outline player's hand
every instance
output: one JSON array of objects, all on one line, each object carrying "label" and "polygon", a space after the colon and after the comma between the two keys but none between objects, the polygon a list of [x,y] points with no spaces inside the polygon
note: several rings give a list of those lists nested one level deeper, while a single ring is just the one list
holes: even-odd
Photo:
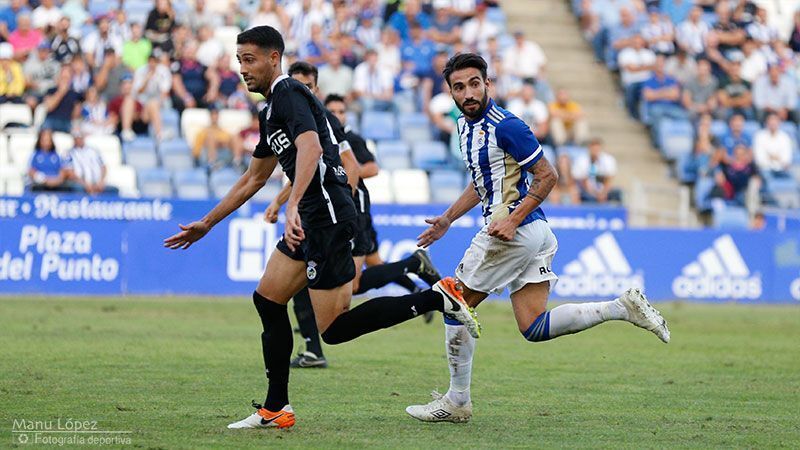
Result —
[{"label": "player's hand", "polygon": [[518,223],[510,217],[505,217],[505,218],[491,222],[488,228],[488,234],[501,240],[506,241],[510,241],[514,239],[518,227]]},{"label": "player's hand", "polygon": [[179,226],[182,231],[164,240],[164,246],[171,249],[188,249],[192,244],[200,239],[210,231],[210,226],[204,222],[200,221],[196,221],[186,225],[179,224]]},{"label": "player's hand", "polygon": [[272,223],[276,223],[278,219],[278,214],[281,207],[273,201],[266,209],[264,213],[264,218],[265,222]]},{"label": "player's hand", "polygon": [[432,219],[426,219],[425,222],[432,225],[417,237],[418,241],[417,244],[419,247],[426,248],[445,235],[451,224],[450,220],[444,216],[439,216]]},{"label": "player's hand", "polygon": [[286,212],[286,221],[284,234],[284,238],[290,250],[294,252],[296,248],[305,237],[297,205],[287,205]]}]

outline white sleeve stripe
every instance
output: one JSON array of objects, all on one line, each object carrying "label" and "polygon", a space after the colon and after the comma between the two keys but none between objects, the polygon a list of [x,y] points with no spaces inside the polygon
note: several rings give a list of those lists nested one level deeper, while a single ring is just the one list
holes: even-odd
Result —
[{"label": "white sleeve stripe", "polygon": [[347,142],[346,140],[339,143],[339,153],[340,155],[348,151],[352,151],[352,149],[348,141]]},{"label": "white sleeve stripe", "polygon": [[518,163],[521,167],[533,160],[536,156],[540,154],[543,150],[542,146],[540,145],[537,149],[537,150],[532,153],[529,157],[522,161]]}]

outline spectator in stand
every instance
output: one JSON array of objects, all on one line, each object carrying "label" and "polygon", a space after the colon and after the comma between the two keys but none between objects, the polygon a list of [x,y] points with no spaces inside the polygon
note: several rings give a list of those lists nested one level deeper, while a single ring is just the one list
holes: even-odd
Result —
[{"label": "spectator in stand", "polygon": [[66,177],[66,172],[64,164],[55,149],[52,136],[53,131],[44,126],[39,132],[28,171],[28,177],[30,181],[30,189],[33,191],[65,191],[70,189],[65,185]]},{"label": "spectator in stand", "polygon": [[536,92],[535,85],[529,81],[524,83],[519,97],[509,100],[507,107],[508,111],[523,120],[532,130],[540,142],[549,142],[549,113],[547,105],[536,97]]},{"label": "spectator in stand", "polygon": [[778,30],[774,26],[770,26],[767,19],[767,13],[766,9],[762,7],[758,7],[753,22],[748,25],[746,29],[747,35],[761,45],[762,47],[769,46],[772,42],[780,39]]},{"label": "spectator in stand", "polygon": [[324,6],[330,7],[330,5],[324,5],[320,2],[313,2],[310,0],[300,0],[288,4],[286,10],[287,14],[291,20],[290,27],[288,33],[284,33],[285,38],[288,35],[287,41],[296,48],[305,45],[311,33],[311,24],[326,24],[332,17],[329,16],[330,10],[326,10]]},{"label": "spectator in stand", "polygon": [[60,9],[62,16],[70,18],[72,24],[76,25],[71,31],[76,34],[80,33],[80,25],[89,23],[93,20],[87,9],[88,3],[81,0],[60,0],[61,5]]},{"label": "spectator in stand", "polygon": [[8,41],[13,47],[14,51],[14,59],[19,61],[28,57],[29,53],[37,47],[44,38],[44,36],[40,30],[31,27],[31,19],[30,15],[23,13],[17,17],[17,29],[9,34]]},{"label": "spectator in stand", "polygon": [[711,66],[709,62],[703,58],[698,61],[698,74],[696,78],[692,80],[684,86],[682,98],[683,107],[687,110],[691,119],[696,120],[701,114],[713,113],[717,107],[717,99],[716,95],[718,87],[718,81],[711,73]]},{"label": "spectator in stand", "polygon": [[448,85],[446,81],[442,81],[441,89],[439,93],[431,98],[428,107],[426,111],[432,123],[437,129],[437,139],[451,147],[451,153],[456,154],[460,154],[458,147],[451,145],[452,140],[457,139],[456,127],[457,119],[460,114],[450,94]]},{"label": "spectator in stand", "polygon": [[692,7],[689,18],[678,25],[676,38],[678,46],[691,56],[696,57],[704,52],[705,48],[705,40],[710,30],[708,25],[702,21],[702,9],[699,7]]},{"label": "spectator in stand", "polygon": [[556,100],[549,105],[550,121],[550,129],[553,142],[557,147],[569,142],[581,145],[587,141],[589,133],[588,124],[580,105],[575,101],[570,99],[569,93],[565,88],[557,89]]},{"label": "spectator in stand", "polygon": [[82,100],[85,93],[92,84],[93,80],[92,72],[91,71],[82,55],[79,55],[72,59],[72,60],[69,64],[72,69],[72,89],[76,91],[80,95]]},{"label": "spectator in stand", "polygon": [[59,21],[56,27],[56,33],[52,40],[51,45],[56,60],[61,63],[69,63],[77,55],[81,54],[81,48],[79,42],[70,33],[70,27],[71,23],[69,17],[62,17]]},{"label": "spectator in stand", "polygon": [[402,71],[394,78],[394,94],[393,99],[394,105],[398,112],[402,113],[415,111],[419,102],[417,96],[419,92],[419,87],[421,83],[419,72],[416,68],[414,61],[404,61]]},{"label": "spectator in stand", "polygon": [[145,26],[145,35],[154,47],[169,53],[174,49],[172,37],[171,35],[176,25],[175,11],[172,7],[170,0],[155,0],[155,7],[148,15]]},{"label": "spectator in stand", "polygon": [[34,110],[51,88],[55,87],[57,78],[60,70],[60,66],[52,57],[52,53],[50,50],[50,45],[47,41],[43,41],[37,46],[37,50],[29,55],[22,67],[23,73],[25,75],[27,88],[25,92],[25,102]]},{"label": "spectator in stand", "polygon": [[791,136],[786,132],[780,128],[781,120],[776,114],[768,114],[766,121],[766,129],[762,129],[756,132],[753,141],[753,151],[754,157],[757,167],[768,183],[770,178],[786,178],[791,177],[789,170],[792,164],[792,159],[794,146]]},{"label": "spectator in stand", "polygon": [[130,75],[130,71],[124,64],[120,64],[120,58],[115,52],[113,48],[108,48],[105,53],[103,65],[97,71],[94,80],[94,85],[97,89],[101,97],[109,100],[119,95],[121,82],[124,76]]},{"label": "spectator in stand", "polygon": [[[107,107],[109,115],[116,128],[116,132],[121,135],[125,133],[125,138],[131,140],[138,134],[146,133],[148,129],[149,118],[140,103],[136,101],[132,86],[133,84],[131,75],[125,75],[121,80],[119,88],[119,94],[111,98]],[[129,134],[126,130],[130,130]]]},{"label": "spectator in stand", "polygon": [[189,8],[183,21],[192,31],[197,32],[202,26],[207,26],[213,29],[224,25],[224,16],[207,8],[206,1],[204,0],[194,0],[194,7]]},{"label": "spectator in stand", "polygon": [[327,64],[319,68],[319,82],[318,86],[321,94],[325,96],[333,94],[348,97],[350,96],[353,84],[353,69],[342,64],[341,52],[337,49],[332,49],[326,56]]},{"label": "spectator in stand", "polygon": [[793,113],[797,105],[797,87],[794,81],[788,75],[783,75],[780,68],[776,65],[771,65],[768,70],[768,73],[758,78],[753,86],[753,101],[759,121],[763,121],[767,115],[773,113],[778,115],[781,120],[792,120]]},{"label": "spectator in stand", "polygon": [[329,36],[325,35],[321,24],[313,23],[310,29],[310,38],[304,45],[300,46],[298,53],[298,57],[316,66],[324,61],[325,53],[330,49],[329,40]]},{"label": "spectator in stand", "polygon": [[197,59],[197,42],[191,41],[184,46],[181,59],[173,64],[173,70],[172,85],[173,93],[172,97],[175,107],[180,111],[186,108],[204,108],[218,97],[219,80],[216,72],[200,63]]},{"label": "spectator in stand", "polygon": [[234,140],[231,145],[231,150],[233,154],[233,165],[236,167],[244,168],[252,155],[260,139],[260,129],[258,116],[258,112],[252,112],[250,125],[246,128],[242,129],[239,133],[238,139]]},{"label": "spectator in stand", "polygon": [[752,153],[746,146],[738,145],[735,149],[732,157],[723,151],[717,151],[711,159],[710,167],[713,171],[715,185],[709,195],[710,198],[719,198],[737,203],[741,205],[745,205],[745,194],[749,188],[758,191],[761,183],[757,168],[753,161]]},{"label": "spectator in stand", "polygon": [[722,146],[726,151],[728,155],[733,155],[734,148],[741,145],[751,149],[753,136],[746,132],[745,127],[745,118],[739,114],[734,114],[729,120],[728,130],[720,138],[720,142]]},{"label": "spectator in stand", "polygon": [[[447,85],[442,83],[444,80],[443,71],[449,58],[448,51],[441,49],[436,52],[433,58],[432,65],[426,73],[421,74],[421,85],[420,94],[422,102],[422,111],[427,110],[430,100],[435,96],[442,92],[442,86]],[[450,92],[449,89],[444,92]]]},{"label": "spectator in stand", "polygon": [[731,20],[731,10],[728,3],[724,2],[719,2],[714,9],[717,17],[717,21],[713,26],[713,32],[718,41],[718,47],[724,56],[728,56],[730,52],[741,47],[747,35],[744,29],[734,21]]},{"label": "spectator in stand", "polygon": [[26,81],[21,64],[13,60],[13,48],[11,44],[4,42],[0,44],[0,104],[5,103],[22,103],[26,85]]},{"label": "spectator in stand", "polygon": [[677,49],[675,55],[668,57],[665,62],[665,72],[671,77],[677,80],[681,85],[685,85],[690,80],[697,76],[697,64],[695,59],[687,55],[686,52],[681,49]]},{"label": "spectator in stand", "polygon": [[767,60],[763,53],[759,50],[758,45],[753,39],[747,39],[743,45],[742,49],[744,57],[741,63],[741,67],[740,74],[742,79],[752,84],[760,77],[768,71],[768,67]]},{"label": "spectator in stand", "polygon": [[505,50],[502,56],[505,72],[521,79],[537,79],[543,70],[547,61],[544,53],[539,45],[530,40],[526,40],[524,32],[517,30],[514,34],[514,43]]},{"label": "spectator in stand", "polygon": [[792,30],[791,36],[789,42],[790,47],[795,53],[800,53],[800,9],[794,13],[794,24]]},{"label": "spectator in stand", "polygon": [[732,61],[728,75],[721,85],[717,95],[720,107],[716,112],[717,117],[723,120],[727,120],[734,114],[738,114],[743,115],[746,120],[755,120],[755,112],[753,108],[753,101],[750,83],[742,79],[740,75],[741,67],[741,63],[737,61]]},{"label": "spectator in stand", "polygon": [[81,115],[82,121],[80,125],[80,132],[89,135],[97,134],[104,135],[113,133],[115,128],[114,120],[109,116],[106,103],[99,97],[96,87],[90,87],[86,92],[85,98],[81,110]]},{"label": "spectator in stand", "polygon": [[276,0],[261,0],[255,15],[253,15],[248,24],[247,28],[252,28],[256,26],[265,25],[271,26],[282,33],[289,29],[290,20],[283,7],[277,4]]},{"label": "spectator in stand", "polygon": [[698,178],[704,177],[708,175],[710,162],[715,150],[714,143],[714,139],[710,132],[711,115],[707,114],[701,117],[698,127],[698,136],[695,142],[693,152],[684,162],[683,169],[684,173],[688,173],[692,175],[688,181],[693,182]]},{"label": "spectator in stand", "polygon": [[197,60],[206,67],[214,67],[217,63],[219,59],[225,52],[224,46],[219,40],[215,38],[213,29],[208,25],[201,25],[197,34],[198,39]]},{"label": "spectator in stand", "polygon": [[378,64],[378,57],[376,51],[369,49],[366,54],[364,62],[358,65],[354,72],[353,88],[355,97],[361,104],[362,111],[376,110],[387,111],[392,110],[392,98],[394,94],[394,77],[390,71]]},{"label": "spectator in stand", "polygon": [[666,15],[673,24],[679,24],[685,21],[689,16],[694,4],[693,0],[661,0],[660,5],[662,13]]},{"label": "spectator in stand", "polygon": [[766,229],[766,221],[764,212],[760,211],[756,211],[751,220],[749,225],[749,229],[755,231],[760,231]]},{"label": "spectator in stand", "polygon": [[376,13],[369,9],[362,12],[355,31],[355,36],[358,43],[362,46],[371,46],[380,41],[381,37],[381,28],[379,23],[376,19]]},{"label": "spectator in stand", "polygon": [[675,37],[675,30],[673,25],[666,17],[661,15],[657,7],[650,7],[648,11],[648,22],[642,27],[641,34],[647,43],[648,48],[655,53],[670,56],[675,53],[675,47],[674,43]]},{"label": "spectator in stand", "polygon": [[141,24],[135,23],[131,25],[131,39],[123,44],[122,57],[122,61],[130,70],[134,71],[147,64],[147,61],[152,51],[152,43],[143,37],[143,30]]},{"label": "spectator in stand", "polygon": [[633,37],[632,42],[632,46],[624,49],[619,53],[618,60],[618,65],[625,96],[625,104],[631,116],[635,118],[639,118],[639,105],[641,98],[641,90],[643,85],[651,76],[656,59],[656,54],[650,49],[645,47],[645,43],[644,38],[638,35]]},{"label": "spectator in stand", "polygon": [[213,65],[214,70],[216,70],[219,81],[219,94],[217,101],[227,106],[229,98],[235,94],[239,85],[243,83],[240,74],[232,70],[230,56],[227,54],[222,54]]},{"label": "spectator in stand", "polygon": [[610,201],[621,202],[621,191],[613,186],[613,179],[617,171],[617,166],[615,158],[603,150],[603,140],[596,138],[590,141],[588,148],[588,154],[574,161],[572,169],[572,175],[580,189],[581,200],[585,202],[606,203]]},{"label": "spectator in stand", "polygon": [[[216,105],[209,106],[210,116],[210,125],[199,131],[195,138],[192,148],[192,154],[197,165],[206,164],[212,169],[222,168],[223,164],[219,159],[219,151],[223,149],[233,150],[242,148],[242,144],[235,142],[239,136],[230,133],[219,125],[219,111]],[[235,164],[240,165],[242,158],[242,154],[235,156]]]},{"label": "spectator in stand", "polygon": [[110,34],[123,42],[123,43],[132,40],[132,35],[131,24],[128,23],[127,18],[123,9],[118,9],[115,13],[111,12],[112,19],[110,22]]},{"label": "spectator in stand", "polygon": [[[490,66],[494,72],[490,78],[491,83],[489,85],[490,95],[500,106],[505,107],[509,99],[517,97],[521,93],[523,81],[512,75],[505,72],[501,59],[498,59],[490,62]],[[447,90],[449,93],[449,86]],[[532,80],[527,81],[532,82]]]},{"label": "spectator in stand", "polygon": [[47,110],[47,114],[41,127],[68,133],[72,130],[72,120],[79,115],[81,101],[80,94],[75,91],[72,87],[72,69],[66,65],[61,68],[58,79],[57,87],[51,88],[47,93],[43,101]]},{"label": "spectator in stand", "polygon": [[[718,79],[723,78],[731,69],[731,61],[725,57],[720,49],[720,45],[718,35],[712,31],[706,38],[706,47],[701,59],[705,59],[711,63],[712,74]],[[733,50],[729,52],[734,60],[741,58],[742,53],[738,50]]]},{"label": "spectator in stand", "polygon": [[680,106],[681,92],[680,86],[675,79],[667,75],[664,71],[664,64],[665,60],[664,56],[659,55],[656,58],[653,74],[642,86],[642,93],[643,105],[645,113],[646,123],[651,126],[652,137],[654,141],[658,135],[658,129],[660,120],[664,118],[685,119],[687,116],[686,111]]},{"label": "spectator in stand", "polygon": [[69,156],[64,163],[66,179],[72,181],[79,189],[87,194],[92,195],[107,193],[118,194],[117,189],[106,185],[106,177],[107,173],[105,164],[97,150],[86,145],[82,131],[77,130],[73,132],[74,141],[74,147],[69,151]]},{"label": "spectator in stand", "polygon": [[427,73],[431,68],[431,61],[435,52],[435,44],[425,36],[425,31],[418,22],[410,22],[409,40],[403,42],[401,49],[401,60],[404,62],[409,61],[413,63],[417,74]]},{"label": "spectator in stand", "polygon": [[[378,57],[378,65],[387,70],[393,75],[399,73],[401,66],[401,60],[400,41],[399,34],[393,29],[388,27],[383,30],[380,43],[375,47]],[[365,56],[366,59],[366,51]]]},{"label": "spectator in stand", "polygon": [[126,97],[122,106],[121,118],[123,123],[121,136],[123,140],[130,141],[135,138],[135,134],[131,128],[137,103],[143,108],[149,123],[153,125],[155,137],[161,140],[161,129],[160,108],[162,103],[168,102],[173,78],[165,64],[160,62],[154,53],[148,59],[148,64],[140,68],[134,73],[132,89],[132,95]]},{"label": "spectator in stand", "polygon": [[435,10],[434,20],[429,31],[431,39],[438,44],[452,45],[460,40],[461,32],[460,20],[450,13],[450,8],[440,7]]},{"label": "spectator in stand", "polygon": [[485,50],[489,38],[496,37],[500,34],[499,28],[487,18],[487,11],[488,7],[485,2],[480,2],[476,8],[474,17],[464,22],[462,26],[462,30],[461,41],[470,49],[477,52],[481,52]]},{"label": "spectator in stand", "polygon": [[580,193],[576,180],[572,177],[572,165],[568,153],[563,153],[558,155],[555,167],[558,175],[558,179],[556,184],[547,199],[554,204],[561,204],[565,203],[564,198],[565,196],[569,204],[576,205],[581,204]]},{"label": "spectator in stand", "polygon": [[106,48],[113,48],[116,54],[122,54],[124,42],[118,36],[110,34],[110,16],[102,16],[97,19],[97,29],[86,36],[81,42],[81,49],[90,67],[95,68],[102,66]]},{"label": "spectator in stand", "polygon": [[[27,1],[23,0],[10,0],[6,7],[0,9],[0,41],[4,40],[8,40],[9,34],[16,31],[18,18],[24,15],[30,15],[31,11],[27,5]],[[3,29],[2,24],[5,23],[5,28]]]},{"label": "spectator in stand", "polygon": [[640,35],[640,24],[636,22],[636,17],[630,8],[622,8],[620,11],[620,24],[614,27],[609,30],[609,38],[610,46],[606,49],[605,60],[610,68],[616,68],[617,56],[620,51],[633,45],[633,41]]},{"label": "spectator in stand", "polygon": [[37,29],[43,30],[43,32],[47,33],[54,28],[63,15],[59,7],[54,4],[54,0],[41,0],[39,6],[35,8],[31,14],[32,26]]},{"label": "spectator in stand", "polygon": [[414,22],[418,23],[422,28],[426,29],[430,28],[432,22],[430,17],[427,13],[423,12],[419,0],[406,0],[404,3],[404,10],[394,12],[387,22],[388,26],[396,30],[401,40],[405,41],[409,39],[410,31],[410,24]]}]

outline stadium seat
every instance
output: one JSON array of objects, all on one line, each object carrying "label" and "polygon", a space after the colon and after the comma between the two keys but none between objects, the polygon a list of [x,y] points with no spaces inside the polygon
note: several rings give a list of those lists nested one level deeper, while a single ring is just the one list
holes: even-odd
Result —
[{"label": "stadium seat", "polygon": [[7,166],[11,164],[11,160],[8,154],[8,136],[0,132],[0,168]]},{"label": "stadium seat", "polygon": [[32,112],[29,106],[25,104],[4,103],[0,105],[0,130],[1,130],[10,124],[16,124],[24,126],[31,126],[33,122]]},{"label": "stadium seat", "polygon": [[347,119],[347,125],[356,133],[360,133],[360,129],[358,115],[353,111],[349,111],[346,113]]},{"label": "stadium seat", "polygon": [[0,195],[9,195],[16,196],[21,195],[24,191],[25,173],[18,167],[6,164],[0,164]]},{"label": "stadium seat", "polygon": [[587,147],[574,145],[562,145],[557,148],[556,154],[559,156],[566,153],[573,162],[579,158],[584,157],[588,155],[588,151]]},{"label": "stadium seat", "polygon": [[126,164],[131,166],[138,170],[143,169],[150,169],[158,166],[158,158],[155,148],[155,144],[151,139],[139,137],[134,140],[123,145],[123,151]]},{"label": "stadium seat", "polygon": [[19,177],[10,178],[6,179],[5,184],[5,195],[10,196],[23,196],[25,189],[25,180],[24,176],[17,176]]},{"label": "stadium seat", "polygon": [[462,172],[450,170],[440,170],[431,172],[429,179],[430,186],[430,190],[433,202],[450,204],[460,197],[465,188],[464,174]]},{"label": "stadium seat", "polygon": [[710,130],[713,136],[719,140],[726,134],[729,132],[729,128],[726,122],[721,120],[712,121]]},{"label": "stadium seat", "polygon": [[119,189],[120,197],[127,198],[135,198],[139,197],[139,193],[137,185],[136,172],[133,167],[125,165],[120,165],[118,166],[108,166],[106,179],[109,186],[113,186]]},{"label": "stadium seat", "polygon": [[781,124],[780,129],[786,132],[790,137],[792,141],[793,147],[793,151],[796,153],[798,150],[798,130],[797,125],[791,122],[787,121],[782,123]]},{"label": "stadium seat", "polygon": [[798,193],[798,182],[791,177],[784,177],[778,178],[771,176],[764,175],[765,181],[766,189],[770,196],[775,200],[779,207],[784,208],[800,208],[800,193]]},{"label": "stadium seat", "polygon": [[63,158],[68,156],[70,151],[74,148],[74,138],[70,134],[62,132],[53,132],[53,140],[57,153]]},{"label": "stadium seat", "polygon": [[556,154],[553,148],[549,145],[542,145],[544,157],[549,161],[551,165],[556,166],[557,162],[556,158]]},{"label": "stadium seat", "polygon": [[412,154],[413,164],[415,168],[426,170],[431,170],[443,168],[447,165],[447,148],[444,143],[437,141],[429,141],[427,142],[418,142],[413,145]]},{"label": "stadium seat", "polygon": [[40,128],[44,121],[47,115],[47,108],[45,104],[40,104],[35,108],[33,115],[33,122],[32,126],[35,128]]},{"label": "stadium seat", "polygon": [[[180,115],[175,109],[169,108],[161,109],[162,130],[162,134],[161,138],[166,140],[180,137]],[[152,125],[150,125],[149,130],[151,136],[154,136],[154,129]]]},{"label": "stadium seat", "polygon": [[18,134],[13,134],[8,136],[8,155],[10,159],[10,163],[27,171],[33,153],[37,138],[37,135],[32,133],[20,133]]},{"label": "stadium seat", "polygon": [[116,167],[122,165],[122,158],[121,145],[119,139],[114,135],[90,135],[85,138],[86,145],[98,151],[106,167]]},{"label": "stadium seat", "polygon": [[161,158],[162,164],[164,167],[172,171],[183,170],[187,170],[194,167],[194,161],[191,154],[191,150],[188,144],[182,138],[177,138],[161,142],[158,148],[158,152]]},{"label": "stadium seat", "polygon": [[219,123],[220,127],[233,134],[238,134],[240,131],[249,127],[251,122],[251,112],[248,110],[224,109],[219,111]]},{"label": "stadium seat", "polygon": [[672,161],[676,160],[682,155],[692,153],[694,144],[694,131],[692,123],[687,120],[675,120],[666,118],[661,120],[658,130],[658,146],[660,151],[668,161]]},{"label": "stadium seat", "polygon": [[181,118],[181,131],[183,136],[188,143],[192,144],[197,133],[202,129],[206,127],[210,124],[210,113],[208,109],[188,108],[183,111]]},{"label": "stadium seat", "polygon": [[433,138],[428,117],[423,113],[402,113],[398,118],[398,123],[401,139],[412,144],[416,142],[431,141]]},{"label": "stadium seat", "polygon": [[713,179],[709,177],[704,177],[697,179],[694,189],[694,197],[695,207],[701,212],[706,212],[711,210],[711,203],[708,197],[714,187],[715,183]]},{"label": "stadium seat", "polygon": [[750,136],[754,136],[756,132],[763,128],[761,126],[758,121],[746,121],[743,128],[743,131]]},{"label": "stadium seat", "polygon": [[410,150],[408,144],[402,141],[378,141],[376,150],[379,163],[381,166],[387,169],[407,169],[411,167],[410,160]]},{"label": "stadium seat", "polygon": [[717,203],[724,206],[714,208],[713,219],[714,227],[720,229],[747,229],[749,225],[749,217],[746,209],[742,207],[726,205],[723,203]]},{"label": "stadium seat", "polygon": [[396,126],[394,114],[390,112],[370,111],[366,111],[362,114],[360,127],[362,136],[366,139],[381,140],[388,140],[397,138]]},{"label": "stadium seat", "polygon": [[143,169],[138,171],[138,177],[139,191],[143,197],[162,198],[171,197],[173,193],[170,172],[163,168],[153,168],[151,169]]},{"label": "stadium seat", "polygon": [[687,166],[693,154],[689,153],[680,156],[675,160],[674,165],[674,169],[676,176],[681,183],[685,183],[690,184],[695,182],[697,178],[697,173],[689,168]]},{"label": "stadium seat", "polygon": [[430,202],[430,192],[428,178],[427,174],[423,170],[413,169],[407,169],[405,170],[395,170],[392,174],[392,187],[396,202],[402,204],[422,204]]},{"label": "stadium seat", "polygon": [[394,202],[394,197],[391,185],[391,176],[389,172],[385,170],[381,170],[376,176],[365,179],[363,179],[369,191],[371,202],[377,204],[386,204]]},{"label": "stadium seat", "polygon": [[117,7],[118,3],[117,1],[101,0],[94,0],[89,2],[88,3],[88,12],[90,17],[95,17],[108,14],[112,11]]},{"label": "stadium seat", "polygon": [[130,0],[123,2],[123,9],[125,13],[128,24],[138,23],[144,25],[150,12],[153,8],[153,2],[149,0]]},{"label": "stadium seat", "polygon": [[251,198],[255,201],[267,203],[272,201],[278,195],[282,188],[283,184],[281,180],[271,179]]},{"label": "stadium seat", "polygon": [[190,170],[184,170],[176,171],[173,178],[175,191],[178,198],[185,199],[191,199],[195,200],[199,199],[204,200],[209,198],[210,194],[208,183],[208,176],[205,170],[201,169],[192,169]]},{"label": "stadium seat", "polygon": [[210,186],[215,198],[221,198],[225,196],[230,189],[236,182],[240,178],[240,174],[232,169],[226,168],[211,173],[210,179]]}]

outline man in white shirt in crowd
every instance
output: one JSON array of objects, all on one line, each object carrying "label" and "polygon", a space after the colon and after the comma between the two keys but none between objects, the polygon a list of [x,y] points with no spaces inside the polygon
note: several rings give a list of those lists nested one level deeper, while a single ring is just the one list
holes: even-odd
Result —
[{"label": "man in white shirt in crowd", "polygon": [[525,122],[535,134],[540,143],[549,141],[549,111],[547,105],[542,101],[536,98],[536,89],[532,81],[526,81],[523,85],[519,97],[510,100],[507,106],[507,110]]},{"label": "man in white shirt in crowd", "polygon": [[624,89],[626,106],[632,117],[638,118],[642,84],[650,78],[656,59],[656,54],[650,49],[645,46],[646,42],[641,35],[635,35],[632,39],[633,46],[623,49],[618,56],[618,65],[620,69],[621,80]]},{"label": "man in white shirt in crowd", "polygon": [[375,50],[369,49],[366,53],[364,62],[360,63],[354,70],[353,89],[355,96],[361,104],[362,111],[375,110],[388,111],[393,109],[392,98],[394,94],[394,78],[391,72],[377,64],[378,58]]},{"label": "man in white shirt in crowd", "polygon": [[781,120],[790,120],[798,101],[798,94],[796,85],[790,76],[783,74],[781,68],[777,65],[773,65],[768,68],[768,73],[763,75],[757,79],[753,85],[753,103],[755,107],[757,118],[762,121],[769,114],[777,114]]},{"label": "man in white shirt in crowd", "polygon": [[[160,112],[161,104],[169,100],[173,77],[169,68],[164,64],[159,63],[158,57],[155,52],[148,57],[148,63],[135,71],[133,79],[132,95],[124,101],[123,108],[127,111],[133,111],[136,102],[140,103],[147,114],[153,127],[157,138],[161,138],[161,127]],[[136,136],[131,129],[122,128],[121,137],[126,141],[132,141]]]},{"label": "man in white shirt in crowd", "polygon": [[83,134],[80,130],[77,129],[72,132],[74,139],[74,147],[70,150],[69,155],[66,161],[67,177],[89,195],[95,195],[103,193],[116,193],[116,188],[106,186],[106,168],[100,155],[97,150],[86,145]]},{"label": "man in white shirt in crowd", "polygon": [[617,172],[617,164],[615,158],[603,150],[603,140],[596,138],[590,141],[588,148],[588,155],[577,158],[573,164],[572,174],[580,189],[581,200],[587,202],[606,203],[610,201],[621,202],[621,193],[619,189],[612,186],[613,179]]},{"label": "man in white shirt in crowd", "polygon": [[497,37],[501,32],[495,24],[488,20],[486,11],[488,7],[487,3],[482,2],[477,5],[475,12],[475,16],[469,20],[465,21],[462,27],[462,42],[466,45],[468,49],[474,50],[480,53],[485,51],[489,37]]},{"label": "man in white shirt in crowd", "polygon": [[766,128],[760,130],[755,134],[753,142],[753,148],[754,158],[757,166],[768,183],[770,178],[790,176],[789,169],[792,163],[793,145],[791,137],[789,134],[780,128],[781,120],[776,114],[769,114],[766,121]]},{"label": "man in white shirt in crowd", "polygon": [[677,31],[677,40],[678,46],[684,50],[690,55],[694,57],[704,52],[705,44],[706,36],[710,30],[709,25],[702,21],[702,9],[698,6],[694,6],[691,11],[688,19],[679,25]]},{"label": "man in white shirt in crowd", "polygon": [[88,65],[94,69],[101,67],[104,61],[105,53],[106,48],[113,48],[116,55],[122,55],[124,42],[118,36],[110,34],[110,20],[109,16],[102,16],[97,21],[97,29],[89,34],[81,40],[80,44],[82,53],[85,55]]},{"label": "man in white shirt in crowd", "polygon": [[329,95],[338,95],[347,99],[351,95],[351,91],[353,86],[353,69],[343,64],[341,54],[338,49],[333,49],[327,53],[327,64],[319,68],[319,78],[318,87],[322,96],[326,97]]},{"label": "man in white shirt in crowd", "polygon": [[521,79],[534,79],[538,78],[546,63],[546,57],[540,46],[536,43],[530,40],[526,40],[524,32],[517,30],[514,34],[514,44],[508,47],[503,54],[503,62],[506,73],[511,74]]}]

